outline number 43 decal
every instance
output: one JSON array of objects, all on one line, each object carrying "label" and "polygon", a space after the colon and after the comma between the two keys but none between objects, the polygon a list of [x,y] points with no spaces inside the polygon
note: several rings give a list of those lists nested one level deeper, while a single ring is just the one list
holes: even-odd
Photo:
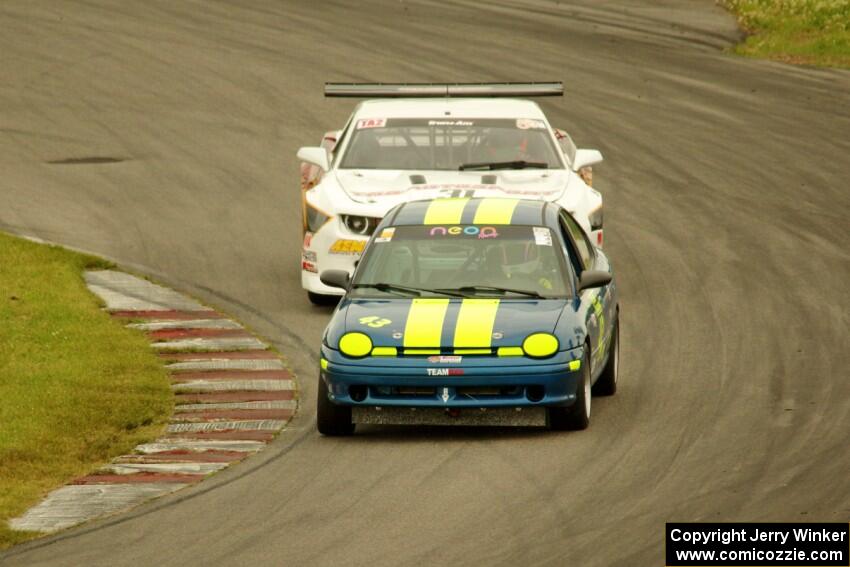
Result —
[{"label": "number 43 decal", "polygon": [[377,328],[382,327],[391,323],[392,321],[384,318],[380,318],[376,316],[367,316],[359,319],[359,323],[366,325],[370,327]]}]

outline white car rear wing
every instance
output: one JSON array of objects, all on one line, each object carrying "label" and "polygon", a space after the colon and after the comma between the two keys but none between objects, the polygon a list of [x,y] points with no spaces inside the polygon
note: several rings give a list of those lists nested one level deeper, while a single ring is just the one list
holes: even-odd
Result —
[{"label": "white car rear wing", "polygon": [[324,96],[329,97],[370,98],[396,98],[413,97],[417,98],[434,97],[522,97],[563,96],[563,82],[506,82],[504,83],[325,83]]}]

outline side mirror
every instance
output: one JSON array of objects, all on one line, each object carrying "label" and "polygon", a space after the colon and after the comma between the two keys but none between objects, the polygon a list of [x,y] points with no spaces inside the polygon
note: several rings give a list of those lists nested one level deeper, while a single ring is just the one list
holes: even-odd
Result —
[{"label": "side mirror", "polygon": [[323,172],[327,172],[330,168],[329,156],[327,150],[321,147],[301,147],[297,153],[297,157],[303,161],[318,166]]},{"label": "side mirror", "polygon": [[575,155],[572,166],[573,171],[578,171],[583,168],[603,162],[603,156],[598,150],[588,149],[577,149]]},{"label": "side mirror", "polygon": [[325,270],[320,275],[320,281],[324,284],[330,287],[340,288],[346,290],[348,289],[350,281],[349,273],[345,270]]},{"label": "side mirror", "polygon": [[607,285],[612,281],[612,277],[611,273],[604,271],[585,270],[587,271],[582,272],[579,283],[579,290],[580,292],[586,289],[598,288]]}]

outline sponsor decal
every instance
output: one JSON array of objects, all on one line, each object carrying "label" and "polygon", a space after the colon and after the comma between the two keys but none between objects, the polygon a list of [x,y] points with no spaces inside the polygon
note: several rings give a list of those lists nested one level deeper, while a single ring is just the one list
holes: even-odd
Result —
[{"label": "sponsor decal", "polygon": [[428,120],[428,126],[473,126],[475,122],[468,120]]},{"label": "sponsor decal", "polygon": [[447,183],[445,184],[423,184],[411,186],[408,190],[415,190],[436,191],[447,194],[454,197],[461,196],[458,194],[463,193],[465,197],[473,197],[475,191],[480,191],[496,193],[501,192],[506,192],[506,189],[494,184],[468,183]]},{"label": "sponsor decal", "polygon": [[392,333],[392,338],[396,339],[400,339],[403,337],[403,333],[398,331]]},{"label": "sponsor decal", "polygon": [[530,129],[545,129],[545,125],[543,121],[535,119],[516,119],[516,127],[523,130]]},{"label": "sponsor decal", "polygon": [[493,339],[498,340],[502,339],[504,335],[500,332],[493,332],[492,337]]},{"label": "sponsor decal", "polygon": [[356,129],[381,128],[386,126],[386,118],[371,118],[369,119],[361,119],[357,121],[356,125]]},{"label": "sponsor decal", "polygon": [[552,241],[551,232],[549,228],[543,227],[533,227],[533,231],[536,244],[540,246],[552,246]]},{"label": "sponsor decal", "polygon": [[334,242],[328,251],[331,254],[358,255],[362,253],[367,241],[356,240],[340,239]]},{"label": "sponsor decal", "polygon": [[436,226],[430,229],[429,236],[456,236],[460,235],[469,236],[476,236],[481,239],[488,238],[494,238],[499,237],[495,227],[489,226],[481,227],[470,225],[465,227],[457,226],[446,227],[442,226]]},{"label": "sponsor decal", "polygon": [[490,184],[456,183],[449,183],[445,184],[415,185],[411,188],[443,192],[464,191],[487,190],[496,190],[503,191],[502,187]]},{"label": "sponsor decal", "polygon": [[462,362],[462,356],[431,356],[427,358],[430,363],[441,364],[458,364]]},{"label": "sponsor decal", "polygon": [[413,191],[437,191],[441,192],[468,191],[482,191],[486,194],[502,194],[522,196],[531,196],[546,197],[560,194],[563,189],[558,189],[540,190],[525,188],[521,189],[517,188],[506,188],[498,185],[482,184],[432,184],[430,185],[413,185],[403,189],[397,189],[381,191],[351,191],[351,194],[357,196],[369,196],[373,197],[401,195]]},{"label": "sponsor decal", "polygon": [[379,328],[392,323],[390,319],[380,318],[377,316],[366,316],[360,318],[359,321],[360,324],[375,328]]},{"label": "sponsor decal", "polygon": [[307,271],[313,273],[318,273],[317,267],[316,267],[315,263],[307,261],[302,261],[302,270]]},{"label": "sponsor decal", "polygon": [[428,376],[453,376],[464,375],[464,370],[457,368],[427,368],[426,371]]},{"label": "sponsor decal", "polygon": [[307,250],[306,250],[302,252],[302,261],[310,262],[315,263],[317,260],[317,256],[316,252]]},{"label": "sponsor decal", "polygon": [[387,242],[391,241],[394,235],[395,231],[395,227],[392,227],[383,229],[379,236],[375,240],[376,243],[380,243]]},{"label": "sponsor decal", "polygon": [[308,231],[304,233],[303,246],[304,248],[308,248],[310,247],[312,242],[313,234],[313,233]]},{"label": "sponsor decal", "polygon": [[446,403],[447,403],[449,399],[449,388],[445,387],[443,387],[441,397],[445,404]]}]

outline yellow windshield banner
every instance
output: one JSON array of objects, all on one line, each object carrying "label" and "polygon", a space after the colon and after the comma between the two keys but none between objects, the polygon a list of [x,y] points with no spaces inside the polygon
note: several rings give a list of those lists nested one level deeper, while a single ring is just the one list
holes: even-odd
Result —
[{"label": "yellow windshield banner", "polygon": [[464,299],[460,308],[455,329],[454,342],[454,348],[491,348],[493,328],[500,303],[500,299]]},{"label": "yellow windshield banner", "polygon": [[441,344],[442,329],[449,303],[449,299],[418,298],[412,301],[405,326],[403,344],[404,348],[439,348]]},{"label": "yellow windshield banner", "polygon": [[477,225],[510,224],[514,211],[519,203],[519,199],[494,199],[483,199],[480,203],[477,209],[473,220],[473,224]]},{"label": "yellow windshield banner", "polygon": [[438,225],[459,224],[465,207],[469,199],[467,198],[457,198],[455,199],[438,199],[431,202],[426,211],[423,224],[428,225]]}]

